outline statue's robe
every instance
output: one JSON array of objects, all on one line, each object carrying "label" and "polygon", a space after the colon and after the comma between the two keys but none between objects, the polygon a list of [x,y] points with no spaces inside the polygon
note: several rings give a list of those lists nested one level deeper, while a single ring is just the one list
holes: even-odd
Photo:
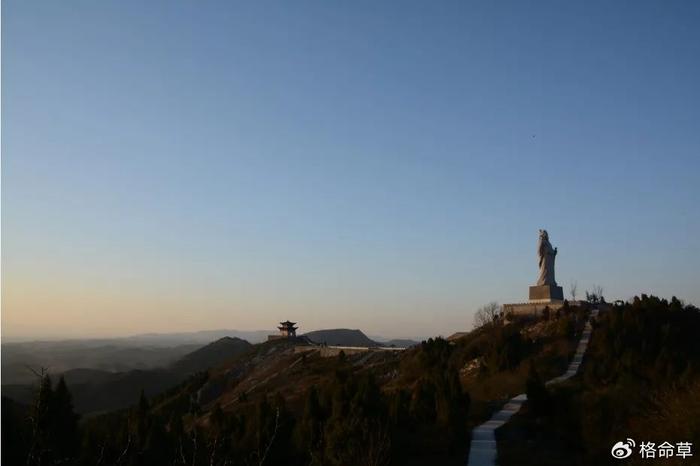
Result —
[{"label": "statue's robe", "polygon": [[538,244],[539,264],[539,274],[537,282],[537,286],[548,285],[556,286],[554,267],[556,252],[547,238],[541,237]]}]

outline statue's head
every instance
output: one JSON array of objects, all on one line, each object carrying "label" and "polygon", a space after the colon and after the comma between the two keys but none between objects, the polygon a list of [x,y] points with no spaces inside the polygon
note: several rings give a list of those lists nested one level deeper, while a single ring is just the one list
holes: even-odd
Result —
[{"label": "statue's head", "polygon": [[539,230],[539,235],[540,239],[547,240],[548,240],[548,234],[546,230],[542,229]]}]

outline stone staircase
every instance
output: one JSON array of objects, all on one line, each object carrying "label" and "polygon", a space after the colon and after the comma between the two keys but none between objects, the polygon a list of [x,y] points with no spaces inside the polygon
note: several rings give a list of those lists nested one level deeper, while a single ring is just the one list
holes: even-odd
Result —
[{"label": "stone staircase", "polygon": [[[487,421],[472,430],[470,453],[467,462],[467,466],[497,466],[497,444],[495,436],[495,431],[507,422],[512,416],[518,412],[527,399],[527,394],[520,394],[507,402],[501,410],[497,412]],[[588,345],[592,329],[591,320],[597,316],[599,309],[593,309],[590,315],[578,344],[575,354],[565,373],[546,382],[546,386],[564,381],[574,376],[578,372]]]}]

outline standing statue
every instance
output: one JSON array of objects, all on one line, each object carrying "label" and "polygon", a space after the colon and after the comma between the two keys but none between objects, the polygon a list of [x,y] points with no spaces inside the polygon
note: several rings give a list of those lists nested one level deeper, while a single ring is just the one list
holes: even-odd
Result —
[{"label": "standing statue", "polygon": [[537,286],[548,285],[556,286],[554,266],[557,252],[557,248],[553,248],[549,240],[547,230],[539,230],[538,252],[539,260],[539,274],[537,282]]}]

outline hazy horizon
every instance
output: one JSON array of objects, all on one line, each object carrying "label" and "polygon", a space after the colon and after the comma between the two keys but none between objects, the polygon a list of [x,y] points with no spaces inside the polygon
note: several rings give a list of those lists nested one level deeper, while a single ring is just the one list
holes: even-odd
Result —
[{"label": "hazy horizon", "polygon": [[608,301],[647,292],[700,305],[697,266],[700,261],[700,59],[700,4],[695,2],[485,3],[296,3],[262,4],[139,2],[25,2],[2,2],[2,338],[83,338],[227,328],[240,330],[273,328],[282,319],[298,320],[302,331],[343,327],[389,338],[440,335],[471,329],[474,310],[489,302],[522,303],[537,276],[537,229],[546,228],[557,250],[556,277],[568,297],[570,281],[577,281],[579,295],[600,284]]},{"label": "hazy horizon", "polygon": [[[251,333],[267,332],[270,334],[276,334],[277,330],[272,328],[268,329],[248,329],[226,328],[211,328],[207,329],[199,329],[183,331],[165,332],[148,332],[124,334],[102,335],[87,335],[83,336],[79,335],[74,336],[58,334],[50,334],[35,336],[23,336],[21,335],[11,336],[2,335],[3,343],[57,342],[68,341],[127,339],[140,337],[157,336],[184,335],[201,333],[230,332]],[[371,332],[364,329],[359,329],[344,327],[325,327],[321,328],[306,329],[300,328],[298,335],[320,330],[339,329],[361,330],[369,338],[377,340],[410,339],[418,341],[432,337],[439,336],[446,337],[450,335],[400,335],[388,336]]]}]

